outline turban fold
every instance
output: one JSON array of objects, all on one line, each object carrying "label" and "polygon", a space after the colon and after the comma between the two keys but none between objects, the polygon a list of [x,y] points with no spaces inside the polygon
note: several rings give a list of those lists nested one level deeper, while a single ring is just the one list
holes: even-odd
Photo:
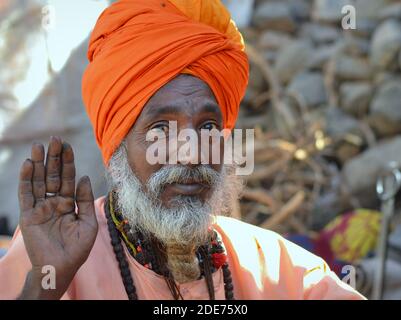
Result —
[{"label": "turban fold", "polygon": [[106,166],[110,158],[132,127],[146,103],[157,90],[181,73],[191,74],[206,82],[214,94],[222,112],[225,128],[232,129],[235,124],[240,102],[245,93],[249,72],[248,60],[244,50],[243,40],[228,12],[219,0],[120,0],[108,7],[100,16],[91,35],[87,55],[90,63],[84,73],[82,81],[83,100]]}]

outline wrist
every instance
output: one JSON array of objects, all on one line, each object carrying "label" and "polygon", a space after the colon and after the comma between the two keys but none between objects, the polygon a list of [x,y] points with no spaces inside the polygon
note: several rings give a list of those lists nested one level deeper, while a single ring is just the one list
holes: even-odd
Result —
[{"label": "wrist", "polygon": [[19,299],[24,300],[57,300],[61,298],[68,288],[69,285],[73,278],[74,274],[70,275],[66,273],[56,272],[52,275],[50,274],[52,271],[48,273],[42,271],[42,269],[32,268],[32,270],[28,272],[24,286]]}]

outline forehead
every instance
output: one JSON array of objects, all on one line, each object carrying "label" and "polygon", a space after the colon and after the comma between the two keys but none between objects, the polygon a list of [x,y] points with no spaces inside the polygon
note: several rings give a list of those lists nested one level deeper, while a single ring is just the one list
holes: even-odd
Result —
[{"label": "forehead", "polygon": [[221,113],[214,95],[209,86],[204,81],[192,76],[183,74],[178,76],[159,89],[147,102],[140,116],[149,118],[153,115],[159,114],[162,112],[191,112],[192,116],[204,111],[211,112]]}]

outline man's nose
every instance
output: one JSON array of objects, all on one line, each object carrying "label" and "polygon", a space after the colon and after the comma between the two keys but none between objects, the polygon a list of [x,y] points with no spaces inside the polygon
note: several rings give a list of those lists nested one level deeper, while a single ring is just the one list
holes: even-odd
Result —
[{"label": "man's nose", "polygon": [[201,163],[200,158],[200,142],[199,140],[200,138],[195,130],[191,129],[186,129],[185,132],[181,132],[178,137],[177,146],[177,163],[183,165],[193,167],[198,165]]}]

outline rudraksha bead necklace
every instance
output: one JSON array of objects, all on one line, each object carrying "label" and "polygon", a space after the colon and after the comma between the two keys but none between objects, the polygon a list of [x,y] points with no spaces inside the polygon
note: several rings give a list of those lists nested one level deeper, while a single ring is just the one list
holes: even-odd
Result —
[{"label": "rudraksha bead necklace", "polygon": [[[127,221],[123,219],[121,215],[114,210],[114,192],[110,192],[108,197],[105,202],[105,211],[111,242],[118,264],[123,283],[129,300],[138,300],[135,286],[124,251],[122,241],[124,242],[130,254],[142,265],[163,276],[175,300],[183,299],[175,282],[166,265],[166,258],[159,242],[155,239],[147,239],[139,232],[132,232]],[[200,246],[196,252],[200,267],[201,273],[200,277],[205,277],[210,299],[215,301],[215,295],[212,274],[221,267],[223,274],[225,297],[228,300],[234,300],[233,285],[231,275],[227,261],[227,256],[216,231],[210,230],[212,235],[210,241],[207,245]],[[135,239],[132,235],[136,235]]]}]

